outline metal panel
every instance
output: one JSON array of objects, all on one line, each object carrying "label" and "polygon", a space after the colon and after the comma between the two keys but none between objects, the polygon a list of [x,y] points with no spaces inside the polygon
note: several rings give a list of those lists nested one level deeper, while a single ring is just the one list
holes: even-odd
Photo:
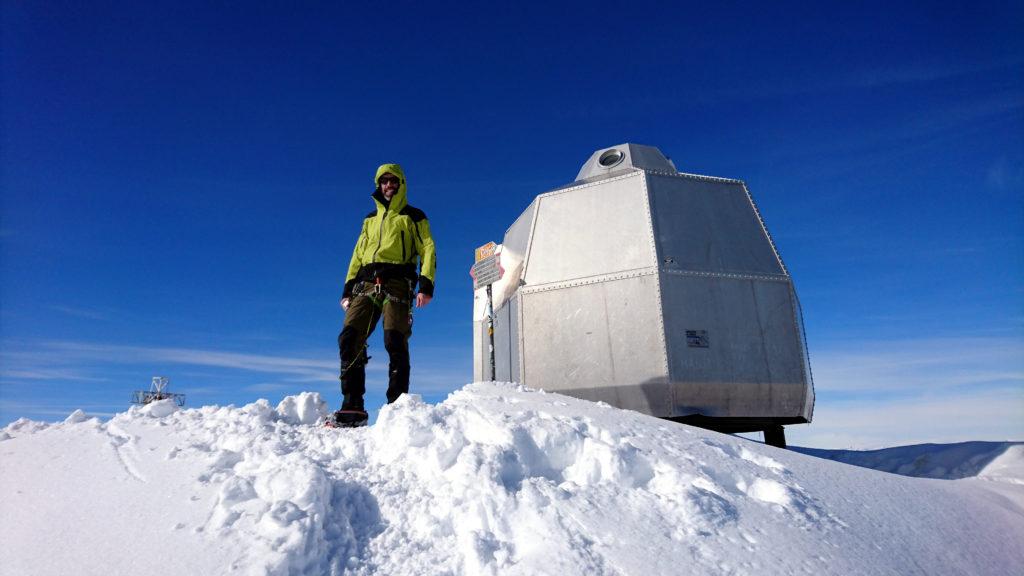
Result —
[{"label": "metal panel", "polygon": [[529,242],[529,237],[531,230],[537,201],[535,198],[528,207],[506,231],[502,245],[504,250],[508,250],[513,252],[521,257],[525,257]]},{"label": "metal panel", "polygon": [[644,174],[639,172],[622,178],[606,180],[599,183],[571,188],[565,191],[541,196],[525,274],[525,282],[530,286],[554,282],[558,282],[655,266],[655,254],[651,245],[647,211],[647,200],[642,179]]},{"label": "metal panel", "polygon": [[799,337],[803,352],[802,359],[804,362],[804,368],[805,380],[807,384],[805,388],[805,396],[803,414],[807,421],[811,421],[813,416],[813,411],[816,395],[814,387],[813,374],[811,368],[809,351],[807,346],[806,335],[803,319],[802,308],[794,286],[791,285],[791,295],[796,315],[796,325],[799,331]]},{"label": "metal panel", "polygon": [[508,311],[509,328],[510,336],[508,350],[508,358],[511,374],[508,381],[515,382],[521,382],[520,361],[520,346],[521,342],[519,336],[519,304],[520,298],[517,296],[510,299],[507,303],[506,307]]},{"label": "metal panel", "polygon": [[656,415],[670,405],[671,398],[666,372],[665,350],[657,306],[653,305],[657,288],[657,275],[644,275],[550,290],[522,291],[523,382],[527,385],[592,400],[602,400],[616,406]]},{"label": "metal panel", "polygon": [[473,377],[475,382],[485,381],[489,379],[489,362],[488,343],[487,326],[486,321],[475,320],[473,323],[474,327],[473,334]]},{"label": "metal panel", "polygon": [[[695,414],[719,417],[789,417],[804,416],[806,393],[805,371],[802,359],[803,351],[792,305],[791,286],[788,280],[765,280],[730,277],[664,274],[661,280],[670,371],[673,388],[673,404],[671,416]],[[706,331],[707,347],[694,346],[686,331]]]},{"label": "metal panel", "polygon": [[662,269],[732,273],[781,274],[785,273],[742,183],[689,177],[648,174],[648,188],[650,192],[656,242]]},{"label": "metal panel", "polygon": [[510,364],[510,356],[509,352],[511,339],[510,312],[510,308],[507,304],[495,312],[494,338],[495,360],[495,375],[494,380],[505,382],[512,381],[512,372]]}]

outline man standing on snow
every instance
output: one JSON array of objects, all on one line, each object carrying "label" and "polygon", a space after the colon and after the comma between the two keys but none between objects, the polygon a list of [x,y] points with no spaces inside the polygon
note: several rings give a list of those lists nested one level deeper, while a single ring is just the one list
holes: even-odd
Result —
[{"label": "man standing on snow", "polygon": [[346,313],[344,327],[338,338],[341,363],[341,385],[344,398],[342,408],[334,416],[334,424],[345,427],[365,425],[367,416],[364,405],[367,339],[383,315],[384,343],[389,356],[389,384],[387,392],[388,403],[392,403],[402,394],[408,392],[410,373],[408,342],[412,332],[412,304],[420,308],[429,304],[433,295],[436,263],[435,250],[428,220],[423,212],[407,204],[406,180],[399,164],[384,164],[378,168],[375,179],[376,189],[372,195],[376,209],[365,218],[353,253],[340,303]]}]

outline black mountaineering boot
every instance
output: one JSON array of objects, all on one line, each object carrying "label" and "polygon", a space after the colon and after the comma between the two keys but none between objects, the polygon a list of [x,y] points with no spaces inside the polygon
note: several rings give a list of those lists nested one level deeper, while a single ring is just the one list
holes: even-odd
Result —
[{"label": "black mountaineering boot", "polygon": [[[329,427],[357,427],[367,425],[368,419],[368,415],[364,408],[361,394],[358,398],[348,390],[346,390],[344,402],[341,409],[330,415],[324,423]],[[342,385],[345,390],[347,381],[343,380]],[[351,386],[351,381],[347,383]]]},{"label": "black mountaineering boot", "polygon": [[332,418],[329,418],[326,424],[329,427],[334,427],[345,428],[366,426],[368,422],[368,415],[363,409],[355,410],[348,410],[342,409],[334,413]]},{"label": "black mountaineering boot", "polygon": [[409,391],[410,367],[407,336],[398,330],[384,330],[384,344],[389,354],[389,384],[387,392],[387,399],[389,404],[394,402],[403,394]]},{"label": "black mountaineering boot", "polygon": [[339,336],[340,368],[340,377],[342,393],[344,398],[342,409],[350,409],[358,406],[361,411],[365,392],[365,366],[368,360],[365,354],[364,348],[365,344],[360,345],[355,332],[347,325]]},{"label": "black mountaineering boot", "polygon": [[[368,421],[368,416],[364,408],[363,399],[365,392],[365,367],[366,361],[361,353],[352,354],[351,346],[341,346],[341,386],[343,397],[343,404],[341,409],[337,411],[326,419],[325,425],[331,427],[352,427],[365,426]],[[346,334],[343,332],[342,338],[338,338],[340,343]]]}]

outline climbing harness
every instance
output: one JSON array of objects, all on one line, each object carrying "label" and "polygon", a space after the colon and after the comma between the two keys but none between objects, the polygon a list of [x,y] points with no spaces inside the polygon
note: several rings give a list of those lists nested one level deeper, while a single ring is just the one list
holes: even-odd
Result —
[{"label": "climbing harness", "polygon": [[[382,280],[379,276],[375,276],[373,284],[367,288],[367,282],[360,282],[354,288],[355,297],[364,296],[368,298],[375,307],[383,313],[383,306],[389,302],[401,305],[406,305],[408,310],[408,320],[410,327],[413,323],[413,308],[411,295],[408,299],[402,299],[397,297],[384,288]],[[372,357],[367,355],[368,345],[367,341],[374,325],[380,317],[371,312],[363,340],[362,347],[355,357],[341,372],[339,380],[343,381],[348,371],[355,366],[365,366]],[[412,281],[407,280],[409,286],[406,294],[412,294]],[[341,393],[344,394],[344,388]]]}]

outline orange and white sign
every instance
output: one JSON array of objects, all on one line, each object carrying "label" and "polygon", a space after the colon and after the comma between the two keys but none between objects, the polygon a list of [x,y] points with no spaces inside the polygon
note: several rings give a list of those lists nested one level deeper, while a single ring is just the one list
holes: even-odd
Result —
[{"label": "orange and white sign", "polygon": [[475,262],[479,262],[494,255],[498,247],[497,243],[491,241],[475,250]]}]

